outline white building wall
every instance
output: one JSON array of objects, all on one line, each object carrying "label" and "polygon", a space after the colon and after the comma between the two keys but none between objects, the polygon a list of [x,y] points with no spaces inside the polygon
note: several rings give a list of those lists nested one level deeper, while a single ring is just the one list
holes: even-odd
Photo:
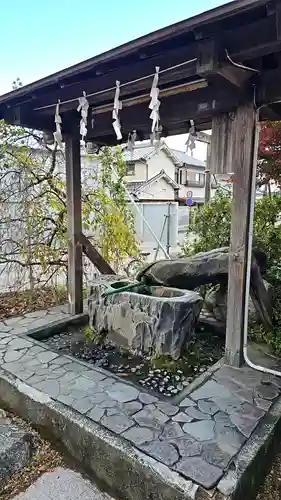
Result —
[{"label": "white building wall", "polygon": [[150,201],[157,200],[169,200],[174,201],[175,197],[174,190],[171,184],[168,183],[164,178],[160,178],[154,182],[150,185],[146,187],[140,192],[138,192],[138,198],[141,199],[152,200]]},{"label": "white building wall", "polygon": [[157,155],[152,156],[147,162],[148,166],[148,174],[149,178],[150,178],[156,175],[162,170],[166,172],[168,176],[175,180],[175,168],[174,164],[170,158],[166,155],[166,153],[160,150],[159,154]]}]

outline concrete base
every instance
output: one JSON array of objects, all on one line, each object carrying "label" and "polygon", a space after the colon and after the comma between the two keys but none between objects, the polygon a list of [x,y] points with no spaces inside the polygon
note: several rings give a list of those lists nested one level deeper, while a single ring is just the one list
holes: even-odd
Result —
[{"label": "concrete base", "polygon": [[114,500],[109,496],[102,492],[79,474],[71,470],[60,467],[50,472],[44,474],[32,485],[25,491],[16,496],[13,500],[94,500]]},{"label": "concrete base", "polygon": [[[270,463],[269,456],[279,435],[281,418],[281,379],[266,376],[247,367],[240,369],[219,366],[190,390],[177,404],[170,404],[108,374],[105,370],[92,368],[87,364],[51,351],[25,335],[16,335],[9,326],[3,325],[0,331],[0,399],[5,406],[23,418],[27,419],[53,439],[60,442],[68,452],[105,485],[110,493],[125,500],[159,500],[180,500],[209,499],[211,494],[215,500],[248,498],[255,491],[263,477],[265,467]],[[267,355],[266,364],[276,366],[277,360]],[[255,350],[256,359],[264,354]]]},{"label": "concrete base", "polygon": [[6,418],[0,418],[0,490],[13,474],[27,465],[31,458],[33,449],[32,443],[33,439],[31,434],[21,429],[17,426],[13,424]]}]

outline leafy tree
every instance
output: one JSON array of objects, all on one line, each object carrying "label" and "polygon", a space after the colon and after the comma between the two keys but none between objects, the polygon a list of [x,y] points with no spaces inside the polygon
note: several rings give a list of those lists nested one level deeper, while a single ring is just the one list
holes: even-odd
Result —
[{"label": "leafy tree", "polygon": [[[11,281],[17,281],[19,286],[25,286],[27,279],[31,288],[39,284],[45,284],[61,275],[67,275],[67,222],[64,154],[54,146],[44,144],[42,135],[37,132],[9,126],[0,121],[0,272],[11,277]],[[92,242],[117,271],[129,257],[138,255],[138,243],[135,235],[133,218],[128,207],[123,181],[125,170],[125,166],[120,150],[112,151],[106,147],[97,157],[89,156],[82,166],[82,212],[83,230]]]},{"label": "leafy tree", "polygon": [[[194,211],[183,248],[183,252],[188,255],[203,251],[208,251],[219,247],[228,246],[230,242],[231,208],[231,194],[224,190],[218,189],[214,198],[211,199],[210,203],[197,210]],[[266,252],[270,263],[277,261],[281,258],[281,225],[279,225],[279,215],[281,211],[281,198],[278,196],[269,197],[268,195],[257,200],[255,204],[254,225],[254,233],[253,244]],[[189,237],[194,235],[194,241]]]},{"label": "leafy tree", "polygon": [[260,140],[259,147],[259,158],[257,171],[258,183],[259,186],[266,185],[269,195],[270,193],[270,181],[274,181],[278,187],[281,187],[281,121],[275,122],[265,122],[261,124]]}]

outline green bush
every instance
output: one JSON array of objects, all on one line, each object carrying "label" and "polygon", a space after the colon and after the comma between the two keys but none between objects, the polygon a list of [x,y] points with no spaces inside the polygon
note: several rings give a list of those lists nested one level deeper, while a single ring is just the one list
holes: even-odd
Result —
[{"label": "green bush", "polygon": [[[249,333],[251,338],[261,342],[265,342],[271,346],[274,352],[281,354],[281,225],[279,222],[279,216],[281,213],[281,197],[277,196],[270,197],[265,196],[255,202],[253,246],[257,247],[266,252],[268,259],[268,267],[265,278],[274,288],[273,318],[273,328],[271,333],[265,331],[262,325],[256,323],[249,325]],[[215,196],[209,203],[198,210],[194,210],[191,219],[183,249],[184,255],[193,255],[197,253],[211,250],[220,247],[229,246],[230,240],[231,212],[231,195],[227,190],[218,189]],[[189,238],[191,234],[194,238]]]},{"label": "green bush", "polygon": [[[183,253],[186,255],[193,255],[199,252],[202,252],[229,245],[230,241],[231,211],[231,195],[227,190],[218,189],[214,198],[211,199],[210,203],[197,210],[194,210],[183,247]],[[272,265],[279,261],[281,257],[281,225],[279,225],[279,216],[281,213],[281,197],[277,196],[270,197],[266,196],[256,201],[255,205],[253,245],[265,251],[268,257],[269,264]],[[191,233],[194,239],[190,238]]]}]

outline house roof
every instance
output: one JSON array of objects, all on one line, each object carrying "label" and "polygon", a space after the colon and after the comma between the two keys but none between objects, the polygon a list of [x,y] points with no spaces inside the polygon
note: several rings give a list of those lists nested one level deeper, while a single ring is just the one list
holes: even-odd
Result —
[{"label": "house roof", "polygon": [[192,156],[191,156],[184,152],[177,150],[173,149],[171,150],[181,163],[181,167],[185,166],[192,167],[199,167],[205,170],[206,166],[205,162],[202,161]]},{"label": "house roof", "polygon": [[143,188],[144,188],[149,186],[158,180],[162,178],[164,178],[165,179],[167,183],[171,184],[174,189],[180,189],[180,188],[179,184],[172,179],[164,170],[161,170],[160,172],[146,181],[132,182],[128,182],[127,181],[126,186],[130,193],[138,194],[136,193],[143,190]]},{"label": "house roof", "polygon": [[[172,161],[176,167],[181,167],[185,166],[194,167],[200,167],[205,170],[205,164],[204,162],[193,157],[188,155],[184,152],[169,148],[166,143],[162,140],[161,149]],[[133,152],[127,150],[127,146],[124,147],[123,152],[123,157],[126,162],[145,161],[157,154],[157,150],[155,146],[152,146],[150,142],[146,141],[135,145]]]}]

